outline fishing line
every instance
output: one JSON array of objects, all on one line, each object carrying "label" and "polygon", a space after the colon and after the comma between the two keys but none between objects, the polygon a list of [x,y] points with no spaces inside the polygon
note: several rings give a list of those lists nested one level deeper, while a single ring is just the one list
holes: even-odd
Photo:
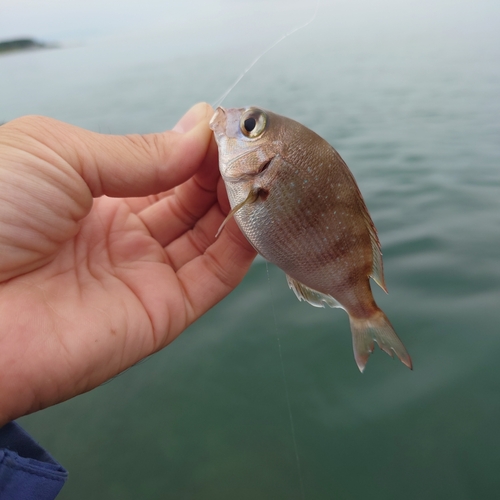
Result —
[{"label": "fishing line", "polygon": [[[272,298],[273,294],[268,264],[266,260],[266,269],[271,299],[271,303],[277,341],[286,400],[289,417],[291,434],[293,442],[294,451],[298,477],[299,481],[301,496],[301,500],[305,499],[303,480],[295,430],[285,369],[279,333],[275,308]],[[249,71],[253,68],[258,61],[266,54],[286,38],[311,24],[316,18],[318,13],[321,0],[317,0],[315,11],[309,20],[294,28],[284,34],[261,53],[250,63],[238,77],[235,81],[222,95],[219,99],[215,101],[212,107],[216,108],[221,105],[224,100]]]},{"label": "fishing line", "polygon": [[247,68],[241,73],[233,84],[229,89],[222,94],[222,96],[211,106],[215,109],[222,104],[224,100],[229,94],[243,78],[254,65],[266,54],[287,37],[304,28],[310,24],[316,19],[318,12],[321,0],[318,0],[317,2],[315,11],[312,17],[306,22],[292,29],[288,32],[283,35],[272,44],[255,58]]},{"label": "fishing line", "polygon": [[281,344],[278,332],[278,327],[276,314],[273,299],[272,301],[273,295],[271,282],[268,263],[269,262],[265,261],[269,287],[271,298],[271,303],[275,327],[276,336],[277,340],[282,372],[284,386],[287,406],[289,415],[290,425],[294,448],[296,462],[302,500],[305,499],[302,475],[299,456],[297,443],[294,424],[291,408],[290,400],[286,375],[282,353]]}]

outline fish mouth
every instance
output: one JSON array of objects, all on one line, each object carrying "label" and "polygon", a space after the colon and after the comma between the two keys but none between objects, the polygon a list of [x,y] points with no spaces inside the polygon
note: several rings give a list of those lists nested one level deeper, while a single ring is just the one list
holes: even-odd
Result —
[{"label": "fish mouth", "polygon": [[216,110],[209,123],[209,127],[213,131],[217,141],[218,142],[221,137],[225,135],[226,126],[227,120],[226,110],[219,106]]}]

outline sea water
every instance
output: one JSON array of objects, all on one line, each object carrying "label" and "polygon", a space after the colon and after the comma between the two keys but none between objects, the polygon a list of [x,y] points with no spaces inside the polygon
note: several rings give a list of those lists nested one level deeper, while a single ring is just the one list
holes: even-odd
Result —
[{"label": "sea water", "polygon": [[[410,352],[414,363],[413,373],[377,349],[362,376],[354,363],[347,315],[339,310],[319,310],[296,300],[280,270],[270,265],[271,293],[264,261],[259,257],[240,286],[167,348],[91,393],[19,420],[71,473],[60,499],[300,499],[301,493],[278,346],[280,338],[305,499],[494,499],[500,487],[500,379],[497,366],[500,353],[500,50],[499,10],[494,2],[434,2],[323,2],[316,22],[283,42],[261,60],[225,100],[224,106],[258,105],[299,120],[333,143],[355,175],[380,235],[389,296],[375,290],[376,298]],[[170,18],[149,30],[139,29],[103,37],[85,36],[58,49],[0,56],[0,123],[24,114],[40,113],[106,134],[167,130],[196,101],[214,102],[258,52],[311,14],[310,8],[299,4],[257,2],[247,6],[228,1]]]}]

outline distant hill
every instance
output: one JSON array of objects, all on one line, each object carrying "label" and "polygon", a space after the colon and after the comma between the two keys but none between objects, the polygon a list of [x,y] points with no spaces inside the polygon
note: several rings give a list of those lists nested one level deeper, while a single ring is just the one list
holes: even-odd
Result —
[{"label": "distant hill", "polygon": [[0,53],[10,52],[15,51],[28,50],[48,48],[54,47],[54,45],[51,45],[28,38],[23,38],[21,39],[17,39],[2,41],[0,41]]}]

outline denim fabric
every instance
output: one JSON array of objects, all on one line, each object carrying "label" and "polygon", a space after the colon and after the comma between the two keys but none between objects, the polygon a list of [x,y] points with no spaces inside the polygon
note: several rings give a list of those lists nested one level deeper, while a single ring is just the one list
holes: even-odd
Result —
[{"label": "denim fabric", "polygon": [[15,422],[11,422],[0,428],[0,500],[53,500],[58,495],[66,480],[69,473],[59,464],[41,447]]}]

